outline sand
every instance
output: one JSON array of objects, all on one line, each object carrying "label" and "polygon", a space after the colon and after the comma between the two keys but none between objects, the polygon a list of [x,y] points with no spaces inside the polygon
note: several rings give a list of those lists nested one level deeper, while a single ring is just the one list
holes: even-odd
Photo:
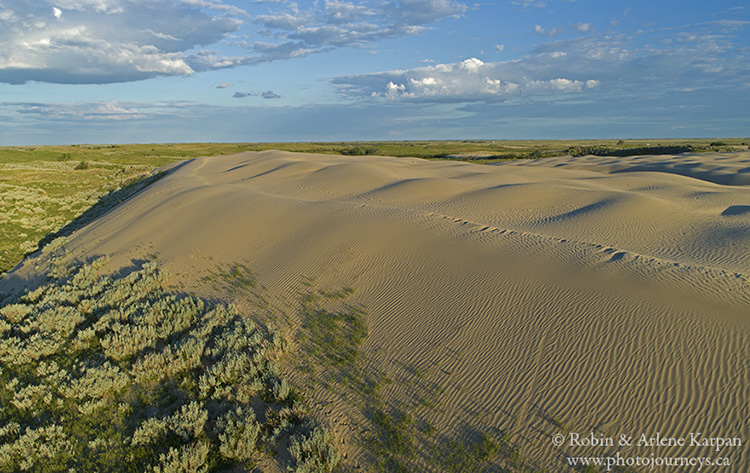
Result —
[{"label": "sand", "polygon": [[[195,159],[175,167],[166,177],[70,237],[67,248],[75,256],[110,255],[112,271],[153,254],[182,290],[251,306],[246,300],[213,287],[205,279],[224,265],[240,263],[252,269],[271,300],[291,313],[284,329],[295,333],[294,301],[304,287],[327,290],[355,288],[350,302],[366,306],[369,334],[362,359],[368,370],[385,373],[393,382],[383,388],[384,402],[433,427],[442,436],[469,442],[483,431],[497,441],[508,433],[523,460],[546,471],[570,471],[565,455],[696,457],[729,457],[731,465],[710,470],[725,472],[750,471],[750,227],[750,153],[633,157],[566,157],[488,165],[377,156],[349,157],[269,151]],[[347,454],[346,469],[373,460],[353,439],[367,431],[366,414],[351,395],[321,388],[300,373],[291,374],[330,421]],[[601,437],[661,436],[688,439],[685,446],[581,447],[570,444],[571,434],[590,435]],[[691,432],[704,437],[741,438],[743,446],[720,448],[691,445]],[[29,262],[0,281],[5,293],[34,274]],[[566,439],[560,448],[551,441],[557,433]]]}]

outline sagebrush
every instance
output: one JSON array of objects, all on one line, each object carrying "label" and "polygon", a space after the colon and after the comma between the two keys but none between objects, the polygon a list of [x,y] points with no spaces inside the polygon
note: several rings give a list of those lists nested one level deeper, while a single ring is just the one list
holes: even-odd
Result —
[{"label": "sagebrush", "polygon": [[329,472],[339,462],[328,431],[308,414],[290,384],[280,377],[276,361],[286,344],[280,335],[239,314],[233,306],[213,305],[195,297],[173,294],[164,289],[166,276],[152,261],[122,277],[100,275],[107,258],[101,258],[71,270],[0,308],[0,471],[215,471],[240,463],[250,467],[260,450],[280,452],[288,449],[289,469],[302,472]]}]

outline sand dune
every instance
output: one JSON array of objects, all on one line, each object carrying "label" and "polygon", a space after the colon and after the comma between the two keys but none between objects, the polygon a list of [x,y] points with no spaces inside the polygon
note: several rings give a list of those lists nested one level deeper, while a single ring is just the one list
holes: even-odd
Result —
[{"label": "sand dune", "polygon": [[[458,162],[261,152],[190,160],[146,190],[72,236],[67,244],[72,255],[110,254],[113,270],[152,253],[185,291],[226,298],[203,279],[221,265],[241,262],[252,269],[272,299],[291,308],[303,281],[313,278],[315,289],[356,288],[352,301],[366,306],[370,336],[364,345],[369,369],[380,370],[396,381],[383,389],[386,400],[435,427],[439,434],[462,439],[484,431],[496,439],[509,432],[522,457],[547,471],[574,471],[566,465],[565,455],[692,456],[729,457],[732,465],[715,471],[750,471],[750,250],[750,153],[618,158],[597,157],[559,158],[481,166]],[[708,437],[740,437],[744,446],[721,449],[694,446],[613,448],[554,446],[552,435],[571,432],[611,435],[687,437],[693,431]],[[363,415],[340,394],[309,387],[313,398],[327,406],[341,438],[362,433],[352,422]],[[6,288],[28,277],[35,269],[29,263],[6,278]],[[349,465],[368,460],[364,452],[348,441]],[[429,403],[414,401],[424,392],[433,393]]]}]

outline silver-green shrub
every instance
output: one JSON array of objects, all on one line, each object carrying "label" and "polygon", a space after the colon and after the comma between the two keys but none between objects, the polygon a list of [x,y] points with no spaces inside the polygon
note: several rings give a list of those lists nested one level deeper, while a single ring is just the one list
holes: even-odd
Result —
[{"label": "silver-green shrub", "polygon": [[320,425],[316,422],[311,420],[306,423],[301,430],[291,436],[289,450],[294,460],[293,471],[297,473],[330,473],[337,464],[340,458],[339,454],[333,449],[331,439],[330,431]]},{"label": "silver-green shrub", "polygon": [[255,450],[258,436],[261,426],[256,421],[254,413],[252,409],[239,407],[234,410],[229,411],[217,420],[216,428],[219,433],[220,447],[220,452],[224,457],[240,461],[246,461],[250,459]]},{"label": "silver-green shrub", "polygon": [[[213,305],[195,297],[179,296],[165,291],[166,275],[151,262],[121,278],[99,274],[109,260],[100,258],[86,264],[54,273],[52,280],[0,308],[0,472],[39,470],[50,471],[132,471],[177,472],[212,471],[236,463],[250,462],[261,450],[275,451],[288,443],[296,471],[325,471],[337,461],[328,432],[307,418],[288,382],[281,378],[277,359],[285,345],[280,335],[239,314],[235,306]],[[263,424],[257,421],[253,405],[272,413]],[[64,241],[56,242],[43,256],[55,260],[55,251],[63,251]]]},{"label": "silver-green shrub", "polygon": [[159,460],[159,464],[154,466],[151,471],[155,473],[202,473],[208,471],[207,462],[210,449],[209,445],[205,441],[187,445],[178,448],[171,448],[167,454],[161,454]]}]

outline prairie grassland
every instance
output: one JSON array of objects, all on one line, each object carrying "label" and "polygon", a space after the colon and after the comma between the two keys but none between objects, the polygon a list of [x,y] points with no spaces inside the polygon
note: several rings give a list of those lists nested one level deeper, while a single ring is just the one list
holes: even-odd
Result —
[{"label": "prairie grassland", "polygon": [[154,169],[178,160],[209,154],[224,154],[239,151],[236,145],[138,145],[114,146],[88,146],[28,147],[0,148],[0,247],[0,273],[10,270],[26,255],[37,250],[47,235],[55,234],[69,223],[83,214],[105,196],[129,186],[149,175]]},{"label": "prairie grassland", "polygon": [[297,152],[351,155],[377,155],[401,157],[415,157],[429,159],[456,159],[482,163],[519,159],[533,159],[584,152],[589,150],[601,152],[610,151],[615,153],[630,149],[637,150],[644,154],[657,154],[670,151],[665,148],[677,148],[676,152],[733,151],[747,149],[750,144],[750,138],[729,138],[727,139],[703,139],[619,140],[615,139],[607,140],[453,140],[431,141],[380,141],[285,143],[266,143],[246,144],[244,149],[256,151],[274,149]]}]

